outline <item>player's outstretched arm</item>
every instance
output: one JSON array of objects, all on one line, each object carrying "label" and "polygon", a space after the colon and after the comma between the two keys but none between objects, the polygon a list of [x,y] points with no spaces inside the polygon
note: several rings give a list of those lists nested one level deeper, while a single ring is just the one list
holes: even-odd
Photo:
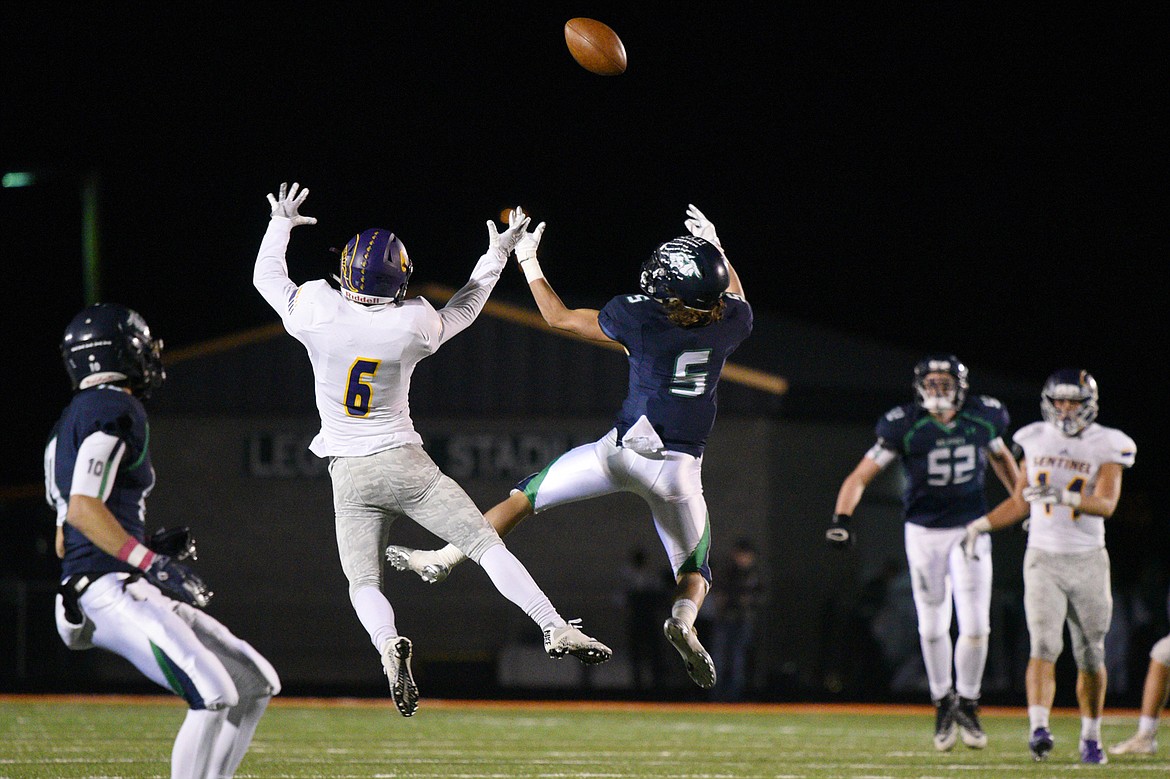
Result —
[{"label": "player's outstretched arm", "polygon": [[727,257],[713,224],[695,205],[689,204],[687,210],[687,218],[684,223],[686,227],[694,236],[705,239],[715,245],[723,255],[727,262],[729,273],[729,282],[728,291],[746,300],[741,280]]},{"label": "player's outstretched arm", "polygon": [[507,263],[508,257],[530,220],[519,207],[509,212],[509,228],[500,234],[493,220],[486,221],[490,245],[477,262],[467,283],[456,292],[438,313],[443,326],[439,346],[472,324],[481,312]]},{"label": "player's outstretched arm", "polygon": [[611,342],[598,323],[599,310],[584,308],[569,310],[545,278],[537,257],[537,250],[546,225],[542,222],[531,232],[524,232],[515,246],[515,253],[519,264],[529,284],[529,288],[546,323],[555,328],[569,332],[588,340],[603,342]]},{"label": "player's outstretched arm", "polygon": [[293,183],[291,189],[282,182],[278,195],[267,194],[270,210],[270,222],[261,243],[254,268],[253,283],[262,296],[282,318],[288,314],[288,302],[297,286],[289,279],[286,258],[287,247],[292,227],[305,224],[316,224],[316,218],[301,215],[298,210],[309,194],[309,189],[299,189],[299,184]]}]

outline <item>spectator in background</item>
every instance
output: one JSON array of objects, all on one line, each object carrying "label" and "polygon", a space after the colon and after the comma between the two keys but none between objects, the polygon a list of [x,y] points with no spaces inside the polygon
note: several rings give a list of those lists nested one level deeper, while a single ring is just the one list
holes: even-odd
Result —
[{"label": "spectator in background", "polygon": [[735,544],[728,558],[718,570],[721,587],[715,591],[717,606],[715,617],[713,655],[717,676],[713,696],[717,701],[741,701],[749,687],[750,674],[753,670],[752,653],[755,641],[759,613],[767,598],[767,591],[757,549],[749,538],[740,538]]}]

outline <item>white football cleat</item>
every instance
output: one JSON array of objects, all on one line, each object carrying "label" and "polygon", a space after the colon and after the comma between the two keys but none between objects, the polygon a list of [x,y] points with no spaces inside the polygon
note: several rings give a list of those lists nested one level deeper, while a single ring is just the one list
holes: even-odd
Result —
[{"label": "white football cleat", "polygon": [[436,551],[430,550],[413,550],[406,547],[395,545],[389,545],[386,550],[386,558],[396,570],[405,571],[413,571],[426,582],[432,584],[441,582],[446,579],[451,570],[449,566],[438,561]]},{"label": "white football cleat", "polygon": [[1156,733],[1139,733],[1127,740],[1117,744],[1108,749],[1108,753],[1117,755],[1124,754],[1141,754],[1152,755],[1157,753]]},{"label": "white football cleat", "polygon": [[602,663],[612,658],[612,650],[604,644],[585,634],[579,629],[581,622],[578,618],[560,627],[546,627],[543,632],[546,653],[553,659],[560,659],[567,655],[575,656],[583,663],[588,665]]},{"label": "white football cleat", "polygon": [[683,659],[688,673],[693,681],[702,688],[709,689],[715,685],[716,675],[714,664],[709,654],[698,640],[695,631],[677,618],[671,617],[666,620],[663,627],[664,634]]}]

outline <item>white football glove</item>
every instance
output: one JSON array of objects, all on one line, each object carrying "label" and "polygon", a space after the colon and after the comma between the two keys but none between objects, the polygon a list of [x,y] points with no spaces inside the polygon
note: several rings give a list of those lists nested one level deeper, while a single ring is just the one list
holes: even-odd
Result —
[{"label": "white football glove", "polygon": [[528,283],[544,278],[537,256],[537,249],[546,225],[544,221],[536,226],[532,232],[524,232],[517,243],[514,251],[521,270],[522,270]]},{"label": "white football glove", "polygon": [[695,236],[706,240],[713,244],[722,251],[722,247],[714,226],[695,205],[689,204],[687,210],[688,219],[684,223],[687,229]]},{"label": "white football glove", "polygon": [[970,561],[977,561],[980,559],[976,551],[976,543],[978,539],[983,533],[988,532],[992,529],[989,521],[985,515],[965,525],[965,537],[960,542],[960,546],[965,558]]},{"label": "white football glove", "polygon": [[309,194],[308,188],[299,191],[299,184],[294,182],[290,190],[287,183],[281,183],[278,197],[268,193],[267,197],[271,208],[270,214],[271,218],[280,217],[289,219],[294,227],[300,225],[317,223],[317,218],[299,215],[298,210]]},{"label": "white football glove", "polygon": [[519,207],[509,213],[509,227],[502,234],[497,231],[494,220],[487,221],[489,236],[489,252],[497,253],[506,260],[507,256],[511,253],[520,239],[530,219]]},{"label": "white football glove", "polygon": [[1082,495],[1078,492],[1074,492],[1049,484],[1026,486],[1021,493],[1022,498],[1029,503],[1052,504],[1057,504],[1069,506],[1075,509],[1080,506]]}]

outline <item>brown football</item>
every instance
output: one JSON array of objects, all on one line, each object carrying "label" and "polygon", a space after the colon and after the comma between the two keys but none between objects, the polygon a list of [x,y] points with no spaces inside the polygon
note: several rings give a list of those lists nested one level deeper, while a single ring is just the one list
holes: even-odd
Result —
[{"label": "brown football", "polygon": [[564,31],[566,44],[573,58],[585,69],[599,75],[610,76],[622,74],[627,69],[627,57],[624,45],[615,32],[606,24],[590,18],[579,17],[571,19],[565,24]]}]

